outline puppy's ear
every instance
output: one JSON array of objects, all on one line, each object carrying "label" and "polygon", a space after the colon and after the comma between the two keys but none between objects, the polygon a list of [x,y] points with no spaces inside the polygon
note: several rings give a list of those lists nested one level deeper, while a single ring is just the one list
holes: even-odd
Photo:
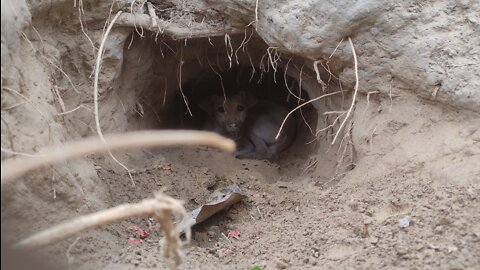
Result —
[{"label": "puppy's ear", "polygon": [[212,110],[212,105],[213,101],[212,97],[208,97],[208,98],[201,100],[198,104],[199,108],[203,110],[205,112],[210,116],[211,116],[213,111]]},{"label": "puppy's ear", "polygon": [[198,106],[210,116],[213,116],[216,105],[219,103],[219,100],[223,99],[223,98],[217,95],[213,95],[199,102]]},{"label": "puppy's ear", "polygon": [[248,108],[252,107],[258,103],[258,99],[254,96],[250,94],[248,94],[244,91],[242,91],[238,93],[238,94],[240,98],[247,108]]}]

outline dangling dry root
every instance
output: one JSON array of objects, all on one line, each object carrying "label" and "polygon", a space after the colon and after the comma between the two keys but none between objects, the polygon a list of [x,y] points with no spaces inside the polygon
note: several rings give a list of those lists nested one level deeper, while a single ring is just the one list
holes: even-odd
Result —
[{"label": "dangling dry root", "polygon": [[188,26],[183,26],[174,22],[167,22],[159,19],[155,19],[157,24],[156,26],[152,24],[152,17],[146,14],[140,14],[124,13],[119,16],[115,23],[115,26],[126,26],[140,28],[147,31],[156,32],[158,31],[175,39],[202,38],[208,37],[223,36],[226,34],[232,35],[233,34],[239,34],[243,33],[243,29],[238,29],[227,25],[223,27],[208,28],[203,24],[197,27],[193,26],[187,27]]},{"label": "dangling dry root", "polygon": [[297,110],[306,105],[331,95],[339,94],[340,92],[341,91],[337,91],[335,92],[329,93],[315,98],[303,103],[296,107],[287,114],[283,121],[275,138],[277,140],[280,135],[284,125],[288,118],[289,117]]},{"label": "dangling dry root", "polygon": [[356,98],[358,91],[359,80],[358,71],[358,66],[357,57],[353,43],[350,37],[349,36],[348,40],[350,44],[352,51],[354,59],[354,65],[356,82],[355,84],[354,91],[351,104],[344,119],[341,124],[331,144],[335,144],[337,138],[342,129],[349,118],[352,112],[355,105]]}]

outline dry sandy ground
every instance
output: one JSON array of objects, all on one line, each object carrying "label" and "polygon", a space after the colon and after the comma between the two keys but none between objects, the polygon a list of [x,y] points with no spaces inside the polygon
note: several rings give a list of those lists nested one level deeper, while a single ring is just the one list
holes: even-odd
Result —
[{"label": "dry sandy ground", "polygon": [[[138,153],[142,158],[130,154],[130,165],[139,168],[135,174],[136,188],[132,187],[126,174],[111,170],[108,158],[96,160],[99,177],[109,185],[110,204],[115,205],[127,202],[135,202],[152,195],[154,191],[162,189],[168,194],[185,201],[187,209],[191,210],[206,202],[213,190],[236,182],[248,193],[248,198],[229,210],[194,228],[193,240],[186,250],[186,258],[180,269],[251,269],[255,266],[265,269],[476,269],[480,264],[480,190],[478,170],[472,170],[467,164],[478,165],[478,118],[460,115],[436,122],[434,118],[454,115],[450,109],[443,109],[400,98],[389,112],[378,113],[378,108],[389,106],[389,101],[380,102],[372,101],[366,117],[376,121],[381,117],[387,119],[385,125],[376,127],[373,146],[367,142],[359,143],[356,148],[372,148],[360,160],[356,168],[343,178],[333,180],[322,176],[318,169],[313,172],[305,172],[306,158],[293,151],[287,152],[280,162],[244,161],[234,159],[225,154],[206,149],[162,151],[162,158],[155,152]],[[159,234],[153,233],[138,246],[128,243],[127,239],[135,235],[125,229],[133,224],[146,230],[151,224],[147,218],[131,220],[82,236],[69,252],[73,269],[163,269],[165,261],[158,247]],[[437,141],[431,139],[433,133],[444,132],[443,140],[449,142],[449,147],[442,156],[419,165],[420,150],[436,147]],[[458,167],[456,177],[451,178],[441,170],[441,166],[450,173],[452,165]],[[240,232],[239,240],[228,236],[232,229]],[[456,141],[450,137],[448,129],[453,130],[453,136],[466,135]],[[406,107],[412,108],[401,115],[396,111]],[[401,163],[410,153],[416,154],[405,163]],[[370,140],[373,127],[368,131],[363,131]],[[390,153],[398,156],[393,163],[389,157]],[[363,111],[364,103],[360,102],[357,111]],[[430,150],[425,153],[430,156],[436,151]],[[399,124],[407,118],[411,123]],[[382,149],[382,154],[376,153],[375,148]],[[403,145],[397,145],[396,140],[404,141]],[[403,155],[395,154],[400,147]],[[368,128],[369,122],[364,121],[363,126]],[[455,165],[456,160],[460,160],[460,166]],[[411,115],[423,116],[415,119]]]},{"label": "dry sandy ground", "polygon": [[[286,268],[297,269],[359,268],[364,269],[391,268],[414,269],[473,269],[479,265],[480,241],[479,185],[456,186],[452,185],[437,185],[430,179],[420,177],[414,173],[390,174],[355,184],[350,184],[339,181],[325,182],[307,177],[298,177],[292,182],[288,176],[281,176],[275,166],[260,161],[238,162],[219,153],[212,154],[202,151],[173,151],[168,162],[171,166],[171,171],[164,168],[165,162],[153,161],[135,174],[137,188],[132,188],[126,176],[99,169],[100,177],[109,184],[112,204],[137,201],[152,195],[152,191],[164,188],[166,193],[185,200],[188,208],[192,209],[206,200],[211,187],[238,183],[248,192],[249,198],[228,211],[195,228],[193,240],[186,252],[186,259],[181,269],[249,269],[256,265],[264,269]],[[126,238],[134,236],[125,229],[131,225],[148,228],[148,218],[132,220],[108,227],[101,234],[95,233],[82,236],[70,252],[74,259],[72,267],[80,269],[142,269],[163,268],[164,259],[158,248],[158,234],[152,234],[139,246],[130,245]],[[225,237],[231,229],[238,229],[241,234],[238,240]],[[400,228],[399,219],[411,217],[411,224],[405,228]],[[223,163],[225,167],[219,166],[215,168],[205,165],[214,160]],[[296,165],[279,170],[297,170]]]},{"label": "dry sandy ground", "polygon": [[[124,203],[133,203],[152,196],[158,190],[184,201],[188,211],[206,202],[214,190],[236,183],[249,195],[246,200],[194,228],[192,243],[186,248],[182,269],[308,269],[480,269],[480,161],[479,68],[478,1],[366,1],[353,5],[349,1],[320,5],[313,1],[265,1],[260,1],[259,36],[269,44],[252,44],[252,58],[263,66],[266,47],[277,46],[288,48],[287,53],[307,59],[303,84],[306,89],[309,81],[315,83],[310,98],[323,93],[312,70],[312,59],[330,59],[339,41],[352,35],[359,58],[360,91],[353,116],[352,141],[357,153],[356,168],[334,178],[337,149],[329,147],[333,133],[321,133],[318,143],[304,145],[312,138],[300,138],[294,147],[276,161],[241,161],[212,149],[173,149],[118,153],[117,157],[133,170],[136,187],[132,187],[127,174],[107,156],[82,159],[36,173],[14,185],[2,187],[2,230],[2,245],[5,238],[12,242],[71,218]],[[95,134],[92,95],[92,70],[96,54],[91,45],[98,46],[113,1],[85,1],[84,19],[90,28],[87,39],[79,25],[79,8],[67,0],[23,1],[7,1],[14,9],[2,9],[2,148],[36,154],[43,146],[56,145]],[[105,134],[143,128],[135,106],[167,92],[158,76],[169,78],[169,95],[177,95],[177,73],[183,62],[182,79],[187,81],[202,77],[208,63],[226,50],[223,36],[215,40],[221,45],[211,47],[206,40],[188,40],[188,47],[179,55],[165,43],[165,57],[161,46],[140,46],[124,51],[130,44],[129,35],[135,30],[131,28],[115,28],[110,35],[100,77],[100,118]],[[127,240],[136,235],[126,229],[133,225],[145,229],[155,225],[150,218],[136,218],[89,232],[42,250],[51,256],[44,260],[64,269],[164,269],[167,265],[158,244],[163,237],[157,230],[136,246]],[[214,10],[212,19],[230,20],[242,30],[255,19],[254,0],[219,1],[207,0],[213,4],[197,14],[200,18]],[[345,81],[344,88],[352,91],[354,83],[352,56],[346,39],[330,63],[333,73]],[[317,104],[319,124],[324,120],[323,110],[345,109],[332,101]],[[187,15],[197,13],[184,8],[185,1],[166,1]],[[222,53],[219,66],[227,67],[230,61]],[[160,17],[177,20],[166,8]],[[208,49],[202,62],[195,53]],[[183,48],[187,42],[173,42],[175,49]],[[250,67],[249,55],[243,55],[243,65]],[[28,101],[4,87],[16,90],[27,97]],[[60,112],[74,109],[84,107],[62,116]],[[366,94],[373,91],[368,106]],[[231,232],[241,233],[236,240]],[[12,156],[2,152],[2,159]],[[230,8],[221,7],[231,1]],[[56,66],[62,67],[68,78]]]}]

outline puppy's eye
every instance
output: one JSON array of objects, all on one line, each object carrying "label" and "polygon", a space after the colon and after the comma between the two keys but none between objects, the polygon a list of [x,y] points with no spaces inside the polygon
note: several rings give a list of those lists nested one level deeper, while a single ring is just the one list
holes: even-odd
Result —
[{"label": "puppy's eye", "polygon": [[221,106],[217,108],[217,111],[220,113],[225,113],[225,110],[223,106]]},{"label": "puppy's eye", "polygon": [[241,105],[238,105],[237,107],[237,111],[240,112],[244,111],[245,109],[245,107]]}]

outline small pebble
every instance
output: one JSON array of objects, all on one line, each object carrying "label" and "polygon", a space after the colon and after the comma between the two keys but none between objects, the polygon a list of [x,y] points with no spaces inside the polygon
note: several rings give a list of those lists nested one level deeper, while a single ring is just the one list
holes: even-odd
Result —
[{"label": "small pebble", "polygon": [[458,249],[456,246],[452,245],[450,246],[448,246],[447,249],[448,253],[451,253],[457,251]]},{"label": "small pebble", "polygon": [[279,269],[287,269],[288,265],[288,264],[281,260],[278,260],[276,263],[276,267]]},{"label": "small pebble", "polygon": [[405,228],[409,227],[412,220],[410,216],[407,216],[398,220],[398,223],[401,228]]}]

